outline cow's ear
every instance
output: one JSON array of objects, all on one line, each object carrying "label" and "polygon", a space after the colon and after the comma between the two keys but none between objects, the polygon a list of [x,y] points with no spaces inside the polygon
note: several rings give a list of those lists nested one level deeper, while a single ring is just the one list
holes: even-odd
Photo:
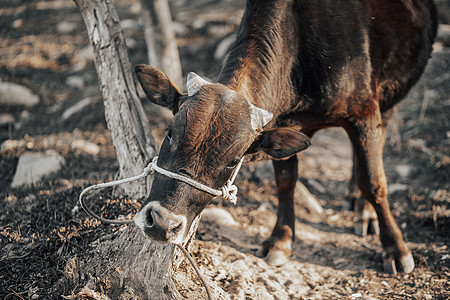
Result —
[{"label": "cow's ear", "polygon": [[178,111],[178,104],[181,94],[175,84],[171,82],[169,78],[160,70],[156,68],[143,64],[138,64],[135,69],[136,74],[143,89],[148,98],[154,103],[171,109],[174,114]]},{"label": "cow's ear", "polygon": [[311,143],[309,137],[302,133],[293,129],[285,127],[277,128],[263,131],[253,143],[246,153],[249,154],[262,150],[274,158],[279,159],[286,158],[309,147]]}]

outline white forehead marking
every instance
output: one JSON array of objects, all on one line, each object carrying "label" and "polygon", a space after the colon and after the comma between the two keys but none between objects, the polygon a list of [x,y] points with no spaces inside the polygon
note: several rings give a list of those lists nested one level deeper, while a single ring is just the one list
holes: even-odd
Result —
[{"label": "white forehead marking", "polygon": [[211,84],[211,83],[205,80],[195,73],[194,72],[190,72],[187,76],[187,88],[188,96],[191,96],[198,92],[202,86],[207,84]]}]

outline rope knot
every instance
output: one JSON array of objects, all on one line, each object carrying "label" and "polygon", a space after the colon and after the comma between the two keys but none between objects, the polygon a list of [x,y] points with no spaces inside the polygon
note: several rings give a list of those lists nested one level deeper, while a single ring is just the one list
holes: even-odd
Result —
[{"label": "rope knot", "polygon": [[238,190],[237,186],[232,184],[231,181],[227,181],[227,183],[221,188],[222,196],[225,200],[227,200],[236,205],[237,201],[237,194]]},{"label": "rope knot", "polygon": [[144,168],[143,172],[145,175],[146,176],[155,174],[155,168],[152,166],[156,165],[158,157],[159,156],[155,156],[149,164]]}]

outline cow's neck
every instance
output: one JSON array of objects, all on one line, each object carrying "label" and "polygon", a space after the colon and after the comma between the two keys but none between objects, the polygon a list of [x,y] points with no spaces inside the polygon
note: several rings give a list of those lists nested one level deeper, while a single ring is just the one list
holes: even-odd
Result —
[{"label": "cow's neck", "polygon": [[293,15],[294,9],[290,0],[274,1],[269,4],[261,5],[256,1],[248,1],[247,5],[238,34],[237,40],[232,49],[219,77],[219,82],[243,94],[255,105],[270,111],[276,116],[289,110],[294,104],[295,95],[291,78],[292,67],[294,63],[298,44],[297,33],[291,28],[299,28],[292,22],[298,22]]}]

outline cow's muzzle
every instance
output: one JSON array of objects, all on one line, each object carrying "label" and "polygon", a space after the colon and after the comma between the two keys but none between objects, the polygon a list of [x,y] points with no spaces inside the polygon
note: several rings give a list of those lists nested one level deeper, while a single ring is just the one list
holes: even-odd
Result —
[{"label": "cow's muzzle", "polygon": [[147,236],[154,240],[165,243],[181,244],[183,242],[186,231],[187,221],[185,216],[175,214],[166,208],[162,206],[157,202],[154,201],[149,203],[137,213],[134,219],[135,224],[143,230]]}]

